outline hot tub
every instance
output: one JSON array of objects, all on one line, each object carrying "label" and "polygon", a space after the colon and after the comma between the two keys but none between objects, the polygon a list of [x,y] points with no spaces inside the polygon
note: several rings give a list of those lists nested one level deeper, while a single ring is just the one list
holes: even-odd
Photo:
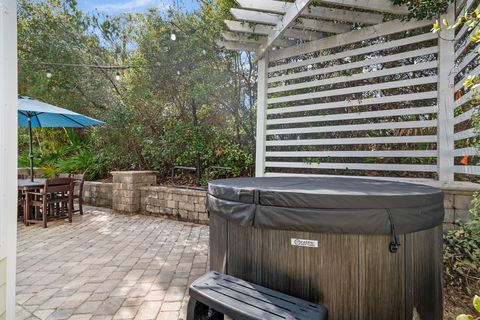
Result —
[{"label": "hot tub", "polygon": [[360,319],[379,320],[411,319],[434,320],[442,319],[442,225],[444,214],[442,191],[428,186],[380,180],[354,178],[329,177],[325,178],[247,178],[216,180],[209,183],[208,208],[210,215],[210,264],[212,270],[223,272],[315,303],[322,303],[328,308],[330,320]]}]

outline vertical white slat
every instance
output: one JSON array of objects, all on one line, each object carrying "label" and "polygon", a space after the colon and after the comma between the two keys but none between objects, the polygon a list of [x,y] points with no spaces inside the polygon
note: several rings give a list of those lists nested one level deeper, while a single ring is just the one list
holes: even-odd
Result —
[{"label": "vertical white slat", "polygon": [[5,307],[5,315],[0,315],[0,319],[4,317],[8,320],[15,320],[15,314],[16,243],[17,189],[17,85],[17,49],[16,4],[16,0],[0,0],[0,260],[6,262],[6,270],[0,270],[6,278],[5,301],[0,301]]},{"label": "vertical white slat", "polygon": [[[438,59],[439,63],[438,78],[438,119],[437,132],[438,140],[437,144],[438,156],[437,162],[438,166],[438,177],[440,181],[454,181],[454,109],[455,104],[454,97],[454,73],[455,55],[454,40],[455,34],[453,29],[451,30],[442,30],[439,36],[439,55]],[[454,6],[450,5],[448,12],[440,18],[450,21],[455,21]]]},{"label": "vertical white slat", "polygon": [[267,109],[268,67],[268,52],[265,52],[262,58],[258,62],[257,98],[257,117],[256,140],[256,177],[263,177],[265,173],[266,138],[266,127]]}]

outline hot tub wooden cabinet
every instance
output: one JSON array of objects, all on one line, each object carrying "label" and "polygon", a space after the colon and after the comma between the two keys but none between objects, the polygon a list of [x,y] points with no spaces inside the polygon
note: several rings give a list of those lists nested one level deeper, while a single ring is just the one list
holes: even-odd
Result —
[{"label": "hot tub wooden cabinet", "polygon": [[411,319],[434,320],[442,319],[442,247],[443,195],[440,190],[421,185],[366,179],[346,178],[241,178],[211,181],[209,185],[208,208],[210,215],[210,265],[212,270],[223,272],[327,307],[330,320],[360,319],[365,320],[390,320]]}]

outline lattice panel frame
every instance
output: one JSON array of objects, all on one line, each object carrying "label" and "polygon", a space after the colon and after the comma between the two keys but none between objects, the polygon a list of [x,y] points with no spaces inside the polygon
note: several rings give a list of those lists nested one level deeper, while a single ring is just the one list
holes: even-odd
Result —
[{"label": "lattice panel frame", "polygon": [[[473,92],[465,89],[464,84],[469,74],[480,74],[480,63],[477,57],[480,45],[471,42],[470,36],[479,28],[469,31],[468,26],[464,26],[455,34],[455,94],[454,117],[453,121],[454,129],[454,166],[455,178],[459,180],[472,180],[472,176],[476,176],[480,175],[480,170],[478,154],[478,143],[477,134],[474,124],[474,119],[477,115],[479,103],[475,98],[478,92]],[[480,1],[473,1],[469,0],[464,8],[457,16],[463,15],[466,11],[474,10],[475,8],[480,9]]]},{"label": "lattice panel frame", "polygon": [[425,177],[434,177],[437,171],[437,138],[438,58],[439,48],[437,36],[430,32],[432,21],[402,23],[391,21],[382,24],[271,52],[267,72],[269,77],[266,81],[265,160],[266,175],[315,173],[368,175],[372,171],[398,175],[400,171],[423,173]]}]

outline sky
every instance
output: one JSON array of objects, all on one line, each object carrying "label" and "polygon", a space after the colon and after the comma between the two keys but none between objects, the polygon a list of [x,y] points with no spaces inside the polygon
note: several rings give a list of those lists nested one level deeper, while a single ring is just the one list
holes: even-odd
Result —
[{"label": "sky", "polygon": [[113,15],[128,12],[134,13],[143,12],[148,9],[154,7],[161,11],[165,11],[169,8],[177,6],[178,1],[178,8],[183,11],[191,12],[199,7],[198,0],[77,0],[79,9],[85,12],[91,12],[95,10],[108,14]]}]

